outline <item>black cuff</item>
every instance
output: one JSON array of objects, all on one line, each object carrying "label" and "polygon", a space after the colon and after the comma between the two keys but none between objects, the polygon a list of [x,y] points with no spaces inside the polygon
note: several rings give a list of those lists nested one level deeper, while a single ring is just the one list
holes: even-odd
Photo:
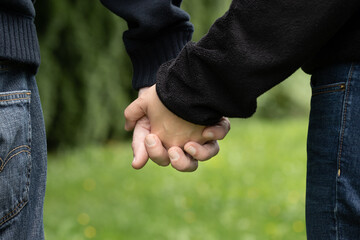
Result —
[{"label": "black cuff", "polygon": [[152,86],[156,81],[156,74],[161,64],[162,64],[176,57],[181,50],[192,37],[193,29],[189,27],[189,29],[181,31],[175,32],[165,35],[161,36],[155,40],[151,41],[136,41],[124,38],[125,45],[128,53],[131,59],[133,66],[133,81],[132,79],[133,88],[137,90],[144,87]]}]

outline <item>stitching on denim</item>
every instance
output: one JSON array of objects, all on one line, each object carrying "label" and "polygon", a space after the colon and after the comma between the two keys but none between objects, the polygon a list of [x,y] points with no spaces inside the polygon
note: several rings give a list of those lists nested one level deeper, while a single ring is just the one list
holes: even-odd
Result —
[{"label": "stitching on denim", "polygon": [[4,97],[14,95],[21,95],[22,94],[31,95],[31,92],[16,92],[16,93],[2,94],[0,94],[0,97]]},{"label": "stitching on denim", "polygon": [[2,225],[11,219],[20,212],[20,211],[27,203],[27,201],[23,200],[12,210],[12,211],[0,219],[0,226]]},{"label": "stitching on denim", "polygon": [[344,90],[342,87],[341,89],[329,90],[330,91],[319,92],[313,93],[312,96],[317,96],[318,95],[327,93],[336,92],[344,91]]},{"label": "stitching on denim", "polygon": [[[27,153],[31,154],[30,152],[31,148],[27,145],[22,145],[20,146],[19,146],[11,150],[4,159],[4,160],[0,157],[1,164],[0,167],[0,172],[4,169],[8,161],[17,155],[23,152],[27,152]],[[20,149],[21,148],[28,148],[29,150],[23,150],[14,154],[9,157],[9,155],[13,152],[18,149]]]},{"label": "stitching on denim", "polygon": [[343,144],[345,129],[347,110],[347,102],[350,90],[350,85],[352,78],[354,66],[352,63],[351,67],[347,83],[346,82],[347,87],[346,92],[344,96],[344,110],[342,119],[341,128],[338,157],[338,170],[335,188],[335,204],[334,213],[335,223],[336,239],[339,239],[340,232],[339,231],[339,224],[337,210],[338,212],[338,181],[341,175],[341,161]]},{"label": "stitching on denim", "polygon": [[20,148],[24,147],[29,149],[31,148],[27,145],[23,145],[16,147],[9,152],[5,158],[6,160],[8,156],[14,151]]},{"label": "stitching on denim", "polygon": [[330,84],[322,85],[324,86],[313,87],[313,89],[316,90],[314,91],[328,88],[332,88],[340,86],[346,84],[342,82],[340,83]]},{"label": "stitching on denim", "polygon": [[6,165],[9,161],[11,159],[21,153],[25,152],[29,154],[31,154],[30,151],[26,150],[22,150],[18,152],[13,155],[8,159],[5,161],[3,165],[0,169],[1,172],[5,167]]},{"label": "stitching on denim", "polygon": [[341,160],[343,144],[345,128],[347,111],[347,103],[350,90],[350,84],[352,79],[353,71],[353,64],[351,67],[350,74],[348,79],[346,93],[344,97],[344,112],[342,122],[341,130],[340,143],[338,157],[338,177],[342,176],[341,175]]},{"label": "stitching on denim", "polygon": [[[30,104],[27,104],[28,112],[28,138],[29,150],[31,150],[32,138],[32,130],[31,117],[31,113]],[[27,184],[27,191],[29,191],[30,185],[30,177],[32,166],[32,164],[31,153],[27,155],[30,157],[29,162],[27,170],[28,170],[27,175],[28,179]],[[31,101],[31,100],[32,99],[28,100]]]},{"label": "stitching on denim", "polygon": [[11,101],[20,100],[31,99],[28,97],[26,98],[20,98],[10,99],[4,100],[0,100],[0,102],[4,102]]}]

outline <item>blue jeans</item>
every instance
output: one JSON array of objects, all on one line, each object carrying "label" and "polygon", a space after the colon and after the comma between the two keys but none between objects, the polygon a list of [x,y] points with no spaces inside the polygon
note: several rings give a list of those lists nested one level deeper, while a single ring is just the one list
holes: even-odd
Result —
[{"label": "blue jeans", "polygon": [[46,176],[46,141],[43,118],[38,91],[34,75],[25,66],[5,61],[0,61],[0,240],[21,240],[25,239],[38,240],[44,239],[43,224],[43,206],[45,190]]},{"label": "blue jeans", "polygon": [[308,152],[306,208],[307,235],[309,240],[352,240],[360,238],[360,62],[351,64],[335,65],[318,71],[312,76],[312,96],[307,148]]}]

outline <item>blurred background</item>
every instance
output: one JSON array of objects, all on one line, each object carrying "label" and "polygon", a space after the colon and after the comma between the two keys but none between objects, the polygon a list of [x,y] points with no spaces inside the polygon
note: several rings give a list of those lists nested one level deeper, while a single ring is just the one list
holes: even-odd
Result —
[{"label": "blurred background", "polygon": [[[221,151],[217,157],[201,164],[196,173],[180,173],[171,168],[161,168],[150,162],[141,172],[131,169],[132,154],[130,145],[131,135],[123,130],[124,123],[123,110],[138,95],[131,87],[132,66],[123,45],[122,34],[127,28],[126,23],[103,7],[99,1],[48,0],[36,2],[37,16],[36,20],[41,48],[42,62],[37,78],[45,116],[49,149],[48,181],[45,208],[45,230],[47,239],[67,239],[71,240],[90,239],[172,239],[176,240],[199,239],[242,239],[246,240],[265,239],[305,239],[305,222],[304,218],[305,198],[306,146],[307,122],[311,93],[308,75],[300,70],[288,79],[259,98],[257,114],[250,119],[232,119],[232,129],[227,138],[220,143]],[[228,9],[231,0],[203,0],[191,1],[185,0],[181,6],[191,15],[191,21],[195,27],[193,41],[198,41],[208,30],[212,23]]]}]

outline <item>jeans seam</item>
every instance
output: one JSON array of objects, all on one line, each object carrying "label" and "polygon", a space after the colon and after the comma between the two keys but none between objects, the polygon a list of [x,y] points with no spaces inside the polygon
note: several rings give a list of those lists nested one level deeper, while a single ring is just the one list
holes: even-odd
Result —
[{"label": "jeans seam", "polygon": [[347,112],[348,98],[350,90],[350,83],[352,79],[353,71],[353,66],[352,64],[350,71],[347,83],[347,88],[344,97],[344,110],[342,118],[341,126],[340,139],[339,145],[338,160],[338,177],[342,176],[341,175],[341,161],[343,144],[344,136],[346,121]]},{"label": "jeans seam", "polygon": [[343,107],[344,111],[343,111],[341,124],[340,129],[340,137],[338,154],[337,161],[337,176],[335,189],[336,193],[335,205],[334,214],[335,220],[336,240],[340,240],[339,224],[338,219],[337,213],[338,211],[338,182],[341,175],[341,159],[342,155],[343,145],[345,130],[347,111],[348,103],[348,99],[350,91],[350,85],[352,78],[354,66],[354,64],[352,64],[349,72],[348,79],[346,85],[347,86],[344,97]]}]

